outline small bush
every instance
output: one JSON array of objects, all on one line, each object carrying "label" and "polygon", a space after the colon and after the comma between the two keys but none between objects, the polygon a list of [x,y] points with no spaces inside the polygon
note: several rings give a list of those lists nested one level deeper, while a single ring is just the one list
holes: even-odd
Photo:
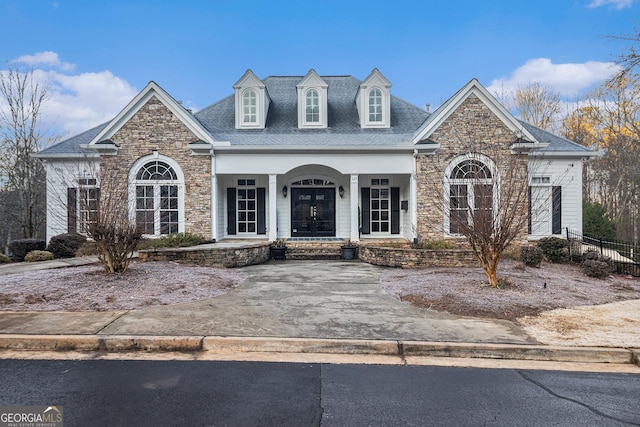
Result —
[{"label": "small bush", "polygon": [[432,250],[441,250],[456,249],[457,247],[455,244],[446,240],[428,240],[422,242],[421,249]]},{"label": "small bush", "polygon": [[154,242],[153,246],[158,248],[169,247],[184,247],[195,246],[202,243],[205,240],[200,236],[195,234],[189,233],[175,233],[169,235],[163,236]]},{"label": "small bush", "polygon": [[585,275],[596,278],[605,278],[609,276],[611,269],[609,263],[605,261],[595,260],[587,260],[582,263],[582,269]]},{"label": "small bush", "polygon": [[539,240],[537,244],[539,248],[543,251],[545,257],[549,262],[556,263],[564,263],[568,261],[569,256],[568,245],[568,241],[564,239],[555,237],[548,237]]},{"label": "small bush", "polygon": [[11,258],[4,254],[1,254],[0,252],[0,264],[4,264],[9,263],[11,262]]},{"label": "small bush", "polygon": [[52,237],[49,243],[47,250],[53,254],[55,258],[68,258],[76,256],[77,251],[87,240],[85,236],[75,233],[70,233],[68,234],[63,234]]},{"label": "small bush", "polygon": [[18,240],[14,240],[9,243],[8,248],[11,254],[13,261],[18,262],[23,261],[26,255],[30,252],[35,250],[39,250],[44,251],[46,246],[45,240],[39,239],[20,239]]},{"label": "small bush", "polygon": [[536,246],[522,246],[520,252],[520,259],[526,266],[539,268],[544,257],[544,254],[542,249]]},{"label": "small bush", "polygon": [[54,256],[52,252],[40,250],[33,250],[35,251],[31,251],[25,256],[24,261],[29,262],[35,262],[53,260]]}]

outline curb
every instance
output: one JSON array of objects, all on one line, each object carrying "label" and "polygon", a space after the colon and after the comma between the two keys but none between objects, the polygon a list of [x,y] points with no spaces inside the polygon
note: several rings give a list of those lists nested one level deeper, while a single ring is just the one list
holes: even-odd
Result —
[{"label": "curb", "polygon": [[378,355],[405,357],[438,357],[492,359],[588,363],[629,364],[640,365],[640,349],[587,347],[571,347],[531,345],[471,343],[342,339],[197,336],[128,336],[106,335],[0,335],[0,350],[49,351],[161,352],[257,353],[304,353],[327,354]]}]

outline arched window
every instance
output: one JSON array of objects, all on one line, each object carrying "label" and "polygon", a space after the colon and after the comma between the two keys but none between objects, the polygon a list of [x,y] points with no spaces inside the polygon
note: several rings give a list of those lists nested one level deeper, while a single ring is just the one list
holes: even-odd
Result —
[{"label": "arched window", "polygon": [[147,161],[139,160],[132,169],[132,174],[134,174],[130,196],[133,200],[135,208],[135,223],[142,233],[146,235],[164,235],[182,231],[183,201],[183,188],[182,175],[170,164],[170,160],[155,158]]},{"label": "arched window", "polygon": [[257,119],[257,106],[256,95],[253,90],[249,89],[243,93],[243,123],[256,123]]},{"label": "arched window", "polygon": [[450,234],[465,234],[465,230],[471,227],[475,229],[481,228],[489,233],[493,233],[495,201],[494,184],[495,173],[489,163],[489,158],[484,159],[473,156],[474,157],[454,160],[452,167],[448,168],[446,183],[449,197],[448,230]]},{"label": "arched window", "polygon": [[369,122],[382,122],[383,118],[382,113],[382,92],[377,88],[373,88],[369,93]]},{"label": "arched window", "polygon": [[306,122],[311,123],[317,123],[320,121],[319,100],[319,96],[317,90],[313,89],[309,89],[306,94],[306,107],[305,111],[306,115]]}]

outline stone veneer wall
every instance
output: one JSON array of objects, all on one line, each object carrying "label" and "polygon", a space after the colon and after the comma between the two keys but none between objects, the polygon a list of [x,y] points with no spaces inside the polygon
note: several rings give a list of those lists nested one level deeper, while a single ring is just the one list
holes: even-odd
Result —
[{"label": "stone veneer wall", "polygon": [[200,266],[234,268],[263,263],[271,259],[269,243],[264,243],[240,247],[214,248],[207,248],[200,246],[181,248],[153,249],[139,251],[139,258],[143,261],[169,261]]},{"label": "stone veneer wall", "polygon": [[376,265],[391,267],[409,268],[424,267],[474,267],[482,265],[472,251],[467,249],[455,249],[433,250],[402,248],[389,248],[385,247],[362,245],[358,247],[359,259],[365,262]]},{"label": "stone veneer wall", "polygon": [[[424,239],[441,239],[444,235],[444,215],[449,213],[444,211],[443,184],[444,171],[453,159],[460,155],[470,153],[482,153],[493,160],[501,176],[503,193],[505,189],[506,182],[512,179],[519,180],[528,187],[528,178],[527,174],[528,160],[526,155],[511,154],[509,147],[516,141],[516,136],[476,95],[470,95],[438,128],[431,136],[431,140],[440,144],[441,148],[437,154],[417,157],[417,232]],[[520,198],[517,208],[524,216],[528,215],[528,200]],[[521,237],[526,238],[527,231],[525,226]]]},{"label": "stone veneer wall", "polygon": [[118,192],[126,200],[128,176],[130,168],[136,160],[155,151],[176,161],[180,166],[185,177],[184,198],[184,211],[185,231],[203,236],[205,238],[211,238],[211,162],[209,156],[193,156],[187,145],[198,139],[163,103],[153,96],[124,126],[115,133],[111,139],[120,147],[116,156],[102,156],[100,162],[102,195],[105,190]]}]

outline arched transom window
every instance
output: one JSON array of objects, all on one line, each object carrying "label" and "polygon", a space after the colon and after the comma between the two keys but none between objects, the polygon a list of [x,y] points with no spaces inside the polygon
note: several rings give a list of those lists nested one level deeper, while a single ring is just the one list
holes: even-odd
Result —
[{"label": "arched transom window", "polygon": [[181,183],[175,169],[166,161],[155,159],[144,163],[136,170],[133,186],[135,190],[135,222],[140,231],[146,235],[163,235],[180,232],[181,202]]},{"label": "arched transom window", "polygon": [[450,234],[465,234],[465,230],[471,227],[476,229],[480,227],[493,233],[495,196],[494,191],[494,174],[489,165],[480,159],[468,158],[454,164],[447,178],[449,201],[448,229]]}]

